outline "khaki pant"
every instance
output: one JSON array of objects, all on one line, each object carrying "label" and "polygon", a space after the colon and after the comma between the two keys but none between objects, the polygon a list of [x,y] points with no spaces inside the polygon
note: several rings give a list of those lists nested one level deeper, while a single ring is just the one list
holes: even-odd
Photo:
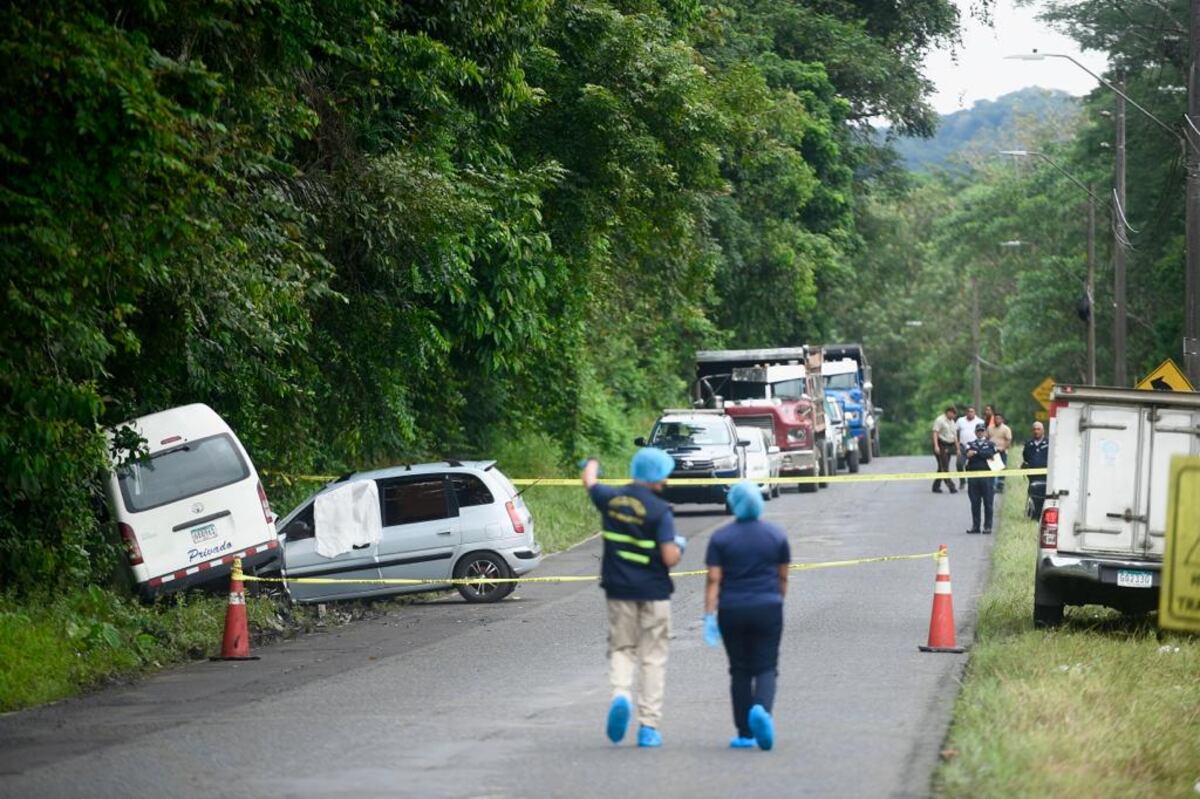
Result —
[{"label": "khaki pant", "polygon": [[639,725],[657,728],[661,721],[670,628],[670,600],[652,601],[611,600],[607,601],[609,627],[608,640],[609,674],[613,697],[624,695],[632,700],[635,672],[640,671],[637,708]]}]

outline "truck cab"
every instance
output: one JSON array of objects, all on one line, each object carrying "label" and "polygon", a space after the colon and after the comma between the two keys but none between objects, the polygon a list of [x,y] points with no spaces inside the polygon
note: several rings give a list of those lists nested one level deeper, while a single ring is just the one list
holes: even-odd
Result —
[{"label": "truck cab", "polygon": [[[780,475],[785,476],[818,476],[831,474],[835,469],[832,441],[828,439],[821,371],[822,354],[819,348],[799,347],[755,350],[702,351],[697,353],[697,379],[693,386],[693,399],[697,406],[722,409],[738,425],[759,427],[772,432],[781,452]],[[799,491],[817,491],[818,483],[800,483]]]},{"label": "truck cab", "polygon": [[872,400],[871,368],[861,345],[857,344],[826,345],[821,371],[825,391],[841,401],[847,427],[857,442],[860,462],[865,463],[879,455],[880,447],[877,423],[878,414]]}]

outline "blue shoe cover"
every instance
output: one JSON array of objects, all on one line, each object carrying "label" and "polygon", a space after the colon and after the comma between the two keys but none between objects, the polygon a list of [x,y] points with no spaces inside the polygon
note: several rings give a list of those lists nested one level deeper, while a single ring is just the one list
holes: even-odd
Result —
[{"label": "blue shoe cover", "polygon": [[767,751],[773,747],[774,739],[774,725],[771,715],[760,705],[756,705],[751,708],[749,715],[749,724],[754,734],[755,741],[762,750]]},{"label": "blue shoe cover", "polygon": [[662,744],[662,738],[659,732],[655,728],[644,726],[640,726],[638,734],[638,746],[649,748],[660,747]]},{"label": "blue shoe cover", "polygon": [[614,743],[618,743],[624,738],[631,712],[631,706],[629,698],[623,695],[619,695],[612,700],[607,718],[606,731],[608,738]]},{"label": "blue shoe cover", "polygon": [[751,748],[755,747],[756,743],[755,739],[751,737],[746,737],[734,736],[729,743],[729,747],[734,749]]}]

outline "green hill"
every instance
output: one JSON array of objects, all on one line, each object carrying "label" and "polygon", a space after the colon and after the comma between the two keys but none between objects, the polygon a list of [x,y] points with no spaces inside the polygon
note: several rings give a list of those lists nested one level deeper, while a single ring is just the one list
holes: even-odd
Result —
[{"label": "green hill", "polygon": [[1068,126],[1079,111],[1079,99],[1061,91],[1030,87],[1000,97],[993,101],[985,100],[976,102],[971,108],[942,116],[935,136],[930,139],[900,137],[893,140],[893,145],[902,162],[913,171],[925,171],[934,167],[952,168],[956,159],[976,153],[990,154],[999,149],[1023,146],[1022,132],[1034,128]]}]

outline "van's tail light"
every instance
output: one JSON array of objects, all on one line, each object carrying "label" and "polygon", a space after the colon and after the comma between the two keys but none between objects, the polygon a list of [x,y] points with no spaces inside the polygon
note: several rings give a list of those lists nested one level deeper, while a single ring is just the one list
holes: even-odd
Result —
[{"label": "van's tail light", "polygon": [[270,508],[268,499],[261,481],[257,485],[257,490],[266,523],[269,525],[274,523],[274,518]]},{"label": "van's tail light", "polygon": [[516,534],[523,534],[525,531],[525,525],[518,512],[513,501],[507,501],[505,507]]},{"label": "van's tail light", "polygon": [[125,546],[130,565],[134,566],[143,564],[143,557],[140,548],[133,530],[128,524],[122,523],[118,523],[118,529]]},{"label": "van's tail light", "polygon": [[1057,549],[1059,513],[1058,507],[1048,507],[1043,510],[1039,527],[1040,548],[1044,549]]}]

